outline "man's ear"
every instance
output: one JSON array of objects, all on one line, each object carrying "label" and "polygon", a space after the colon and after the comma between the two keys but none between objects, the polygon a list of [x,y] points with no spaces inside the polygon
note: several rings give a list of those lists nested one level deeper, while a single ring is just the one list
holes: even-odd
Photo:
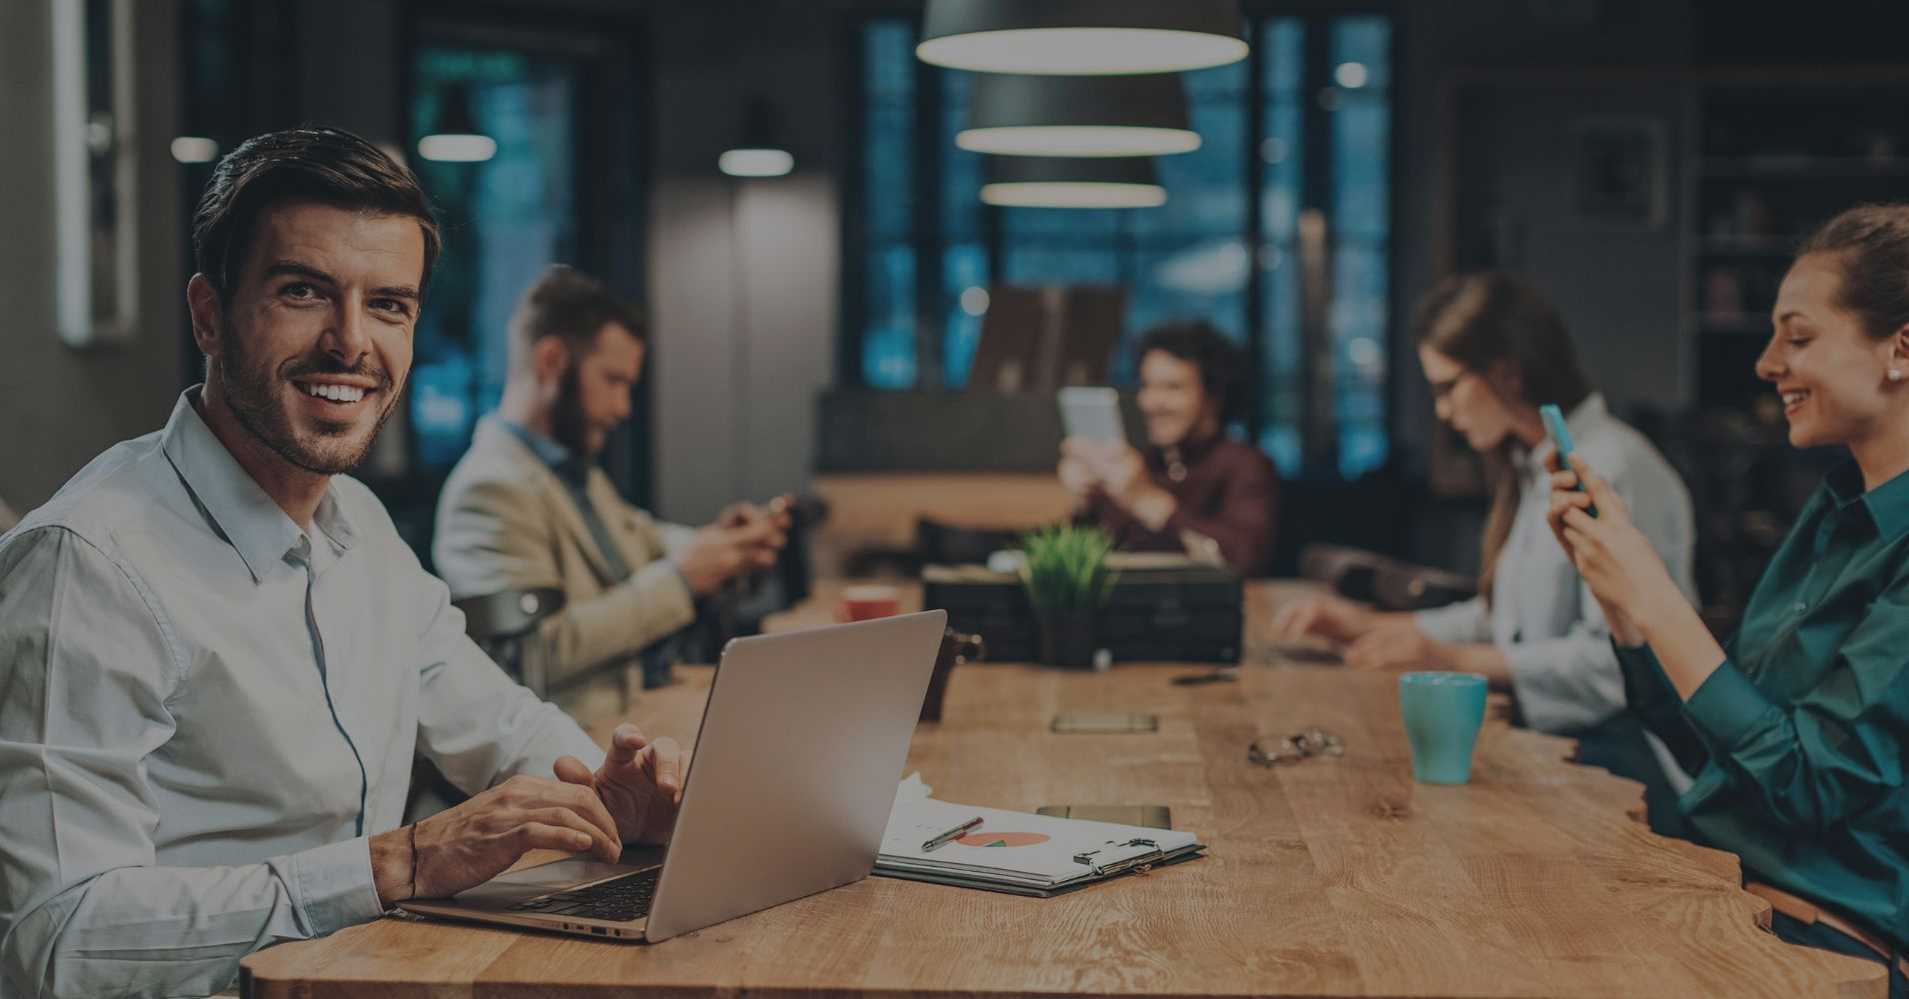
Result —
[{"label": "man's ear", "polygon": [[569,350],[562,337],[555,335],[545,335],[533,343],[531,357],[533,370],[539,383],[553,383],[559,379],[569,361]]},{"label": "man's ear", "polygon": [[194,341],[199,350],[209,358],[218,356],[222,348],[221,336],[224,329],[222,305],[218,294],[204,273],[195,273],[189,281],[187,288],[187,299]]},{"label": "man's ear", "polygon": [[1901,381],[1909,378],[1909,324],[1905,324],[1890,337],[1891,345],[1887,366],[1889,370],[1902,372],[1902,376],[1892,376],[1890,381]]}]

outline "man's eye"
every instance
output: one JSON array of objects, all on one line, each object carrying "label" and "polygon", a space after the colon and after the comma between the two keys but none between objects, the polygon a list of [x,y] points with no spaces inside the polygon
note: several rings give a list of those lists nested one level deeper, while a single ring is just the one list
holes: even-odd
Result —
[{"label": "man's eye", "polygon": [[302,282],[293,282],[282,287],[281,294],[288,298],[303,299],[315,297],[316,291],[312,285]]},{"label": "man's eye", "polygon": [[409,309],[405,302],[395,299],[379,299],[372,302],[373,307],[381,311],[386,311],[399,316],[405,316],[409,314]]}]

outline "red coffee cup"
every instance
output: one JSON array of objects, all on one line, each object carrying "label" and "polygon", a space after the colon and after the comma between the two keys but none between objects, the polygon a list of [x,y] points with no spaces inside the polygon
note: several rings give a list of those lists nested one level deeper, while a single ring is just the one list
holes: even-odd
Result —
[{"label": "red coffee cup", "polygon": [[872,584],[847,587],[843,592],[842,605],[842,614],[848,621],[861,621],[890,616],[900,613],[899,591],[893,586]]}]

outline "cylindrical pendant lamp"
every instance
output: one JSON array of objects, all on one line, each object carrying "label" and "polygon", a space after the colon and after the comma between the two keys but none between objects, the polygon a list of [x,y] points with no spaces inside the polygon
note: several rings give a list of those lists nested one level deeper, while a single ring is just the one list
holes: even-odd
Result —
[{"label": "cylindrical pendant lamp", "polygon": [[1176,72],[1227,64],[1246,57],[1248,45],[1240,36],[1242,23],[1238,0],[928,0],[918,58],[935,65],[980,72],[1091,75]]},{"label": "cylindrical pendant lamp", "polygon": [[1102,156],[1139,156],[1190,152],[1200,147],[1200,136],[1189,128],[1184,86],[1178,74],[1078,77],[1015,74],[979,74],[973,79],[967,127],[955,137],[958,146],[967,150],[996,155]]},{"label": "cylindrical pendant lamp", "polygon": [[992,157],[988,162],[988,178],[981,191],[981,200],[992,205],[1012,207],[1093,208],[1131,208],[1160,206],[1166,201],[1166,190],[1159,184],[1152,160],[1144,157],[1123,158],[1101,157],[1011,157]]}]

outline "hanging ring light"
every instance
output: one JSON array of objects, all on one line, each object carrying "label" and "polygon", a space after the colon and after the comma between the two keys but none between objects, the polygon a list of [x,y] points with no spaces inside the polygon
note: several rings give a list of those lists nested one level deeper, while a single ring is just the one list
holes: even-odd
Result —
[{"label": "hanging ring light", "polygon": [[1176,72],[1229,64],[1245,57],[1249,48],[1240,36],[1242,20],[1237,0],[928,0],[918,57],[929,64],[978,72],[1071,75],[1103,75]]},{"label": "hanging ring light", "polygon": [[1159,182],[1151,158],[1084,158],[1011,156],[991,158],[988,162],[988,182],[981,188],[981,200],[987,204],[1010,207],[1093,208],[1129,208],[1154,207],[1164,204],[1168,196]]},{"label": "hanging ring light", "polygon": [[1178,74],[1155,74],[1109,77],[1075,77],[1016,74],[982,74],[974,77],[967,128],[956,136],[956,145],[966,150],[995,155],[1132,156],[1186,153],[1200,148],[1201,137],[1189,128],[1184,86]]}]

